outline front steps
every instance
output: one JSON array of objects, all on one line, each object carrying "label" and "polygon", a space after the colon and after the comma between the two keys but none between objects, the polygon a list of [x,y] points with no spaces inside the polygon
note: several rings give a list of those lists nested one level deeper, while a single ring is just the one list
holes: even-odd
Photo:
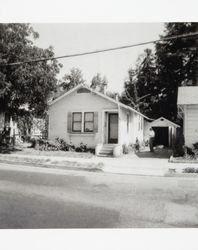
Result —
[{"label": "front steps", "polygon": [[100,150],[98,156],[103,157],[113,157],[113,153],[114,147],[117,145],[113,144],[104,144]]}]

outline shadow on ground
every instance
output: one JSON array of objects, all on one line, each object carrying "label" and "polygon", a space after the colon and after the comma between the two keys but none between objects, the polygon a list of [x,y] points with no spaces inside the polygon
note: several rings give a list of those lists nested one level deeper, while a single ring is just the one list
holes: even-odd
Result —
[{"label": "shadow on ground", "polygon": [[147,151],[137,152],[136,155],[140,158],[153,158],[166,159],[170,158],[170,157],[172,154],[172,150],[168,148],[166,148],[160,149],[158,148],[154,150],[154,152]]},{"label": "shadow on ground", "polygon": [[23,150],[19,148],[15,148],[12,146],[6,146],[2,145],[4,146],[0,145],[0,154],[9,154],[14,153],[20,151],[21,151]]}]

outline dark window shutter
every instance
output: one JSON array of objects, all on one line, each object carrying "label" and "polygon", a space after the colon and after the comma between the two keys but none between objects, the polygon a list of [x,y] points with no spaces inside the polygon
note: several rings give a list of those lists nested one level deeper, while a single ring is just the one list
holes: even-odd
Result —
[{"label": "dark window shutter", "polygon": [[70,133],[72,132],[72,112],[68,112],[67,117],[67,132]]},{"label": "dark window shutter", "polygon": [[94,132],[98,132],[98,112],[94,112]]}]

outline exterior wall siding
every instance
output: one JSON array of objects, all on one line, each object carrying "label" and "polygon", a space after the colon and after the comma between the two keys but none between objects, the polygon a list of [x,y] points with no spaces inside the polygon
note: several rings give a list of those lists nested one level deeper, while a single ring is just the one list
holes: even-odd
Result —
[{"label": "exterior wall siding", "polygon": [[[120,116],[119,120],[120,124],[119,128],[120,138],[119,142],[121,145],[126,144],[126,145],[133,144],[136,142],[136,138],[138,138],[139,142],[142,142],[144,138],[144,118],[135,112],[129,111],[123,108],[121,108],[120,111]],[[129,121],[128,130],[127,128],[127,114],[129,117]]]},{"label": "exterior wall siding", "polygon": [[186,145],[191,147],[193,143],[194,143],[198,142],[198,105],[186,105],[184,111],[185,109],[184,122],[184,129],[185,143]]}]

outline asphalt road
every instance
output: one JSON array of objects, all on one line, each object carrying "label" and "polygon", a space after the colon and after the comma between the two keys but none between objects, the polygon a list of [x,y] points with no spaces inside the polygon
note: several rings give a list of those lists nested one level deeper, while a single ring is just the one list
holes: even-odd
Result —
[{"label": "asphalt road", "polygon": [[78,171],[71,171],[52,169],[47,169],[35,167],[7,165],[0,163],[0,228],[4,229],[31,228],[109,228],[166,227],[198,227],[198,179],[190,177],[158,177],[123,175],[115,174],[93,173]]}]

